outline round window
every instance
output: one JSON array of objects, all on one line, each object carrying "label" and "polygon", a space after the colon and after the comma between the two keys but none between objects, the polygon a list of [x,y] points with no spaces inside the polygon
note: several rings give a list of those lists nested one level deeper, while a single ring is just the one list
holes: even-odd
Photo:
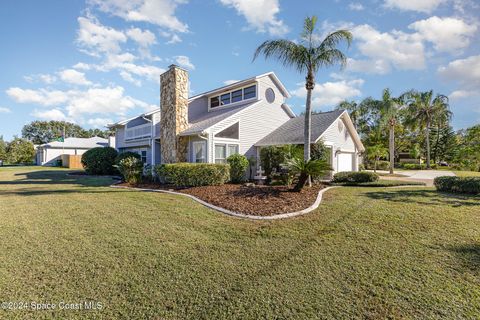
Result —
[{"label": "round window", "polygon": [[267,88],[265,92],[265,96],[268,103],[273,103],[275,100],[275,93],[273,89],[271,88]]}]

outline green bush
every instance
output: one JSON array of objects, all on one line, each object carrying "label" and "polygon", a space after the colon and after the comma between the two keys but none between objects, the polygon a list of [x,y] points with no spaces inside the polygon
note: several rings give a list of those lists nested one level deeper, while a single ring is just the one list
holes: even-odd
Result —
[{"label": "green bush", "polygon": [[377,164],[377,170],[388,170],[390,166],[390,162],[388,161],[378,161]]},{"label": "green bush", "polygon": [[120,160],[117,166],[118,169],[126,182],[133,185],[140,183],[142,179],[143,165],[142,161],[135,157],[127,157]]},{"label": "green bush", "polygon": [[480,177],[468,177],[446,176],[441,176],[434,179],[434,184],[437,190],[440,191],[457,193],[476,194],[480,194]]},{"label": "green bush", "polygon": [[137,159],[141,160],[141,156],[137,153],[135,152],[127,151],[118,154],[115,159],[115,164],[118,165],[119,165],[120,161],[126,158],[132,157]]},{"label": "green bush", "polygon": [[113,148],[109,147],[98,147],[89,150],[85,152],[82,156],[81,162],[85,169],[88,174],[94,174],[107,175],[115,173],[115,169],[114,165],[115,163],[115,159],[117,155],[117,151]]},{"label": "green bush", "polygon": [[356,183],[375,182],[379,180],[379,176],[376,173],[364,171],[357,172],[353,171],[349,171],[351,172],[340,172],[335,174],[333,178],[333,182],[336,183]]},{"label": "green bush", "polygon": [[[404,163],[402,166],[403,169],[410,170],[425,170],[426,168],[426,164],[410,163]],[[437,167],[437,165],[435,164],[431,164],[430,167],[432,169],[436,169]]]},{"label": "green bush", "polygon": [[210,185],[221,185],[227,182],[230,178],[229,174],[230,166],[226,164],[191,163],[177,163],[173,164],[164,164],[156,166],[155,169],[161,183],[172,184],[178,187],[190,187]]},{"label": "green bush", "polygon": [[232,183],[240,183],[244,181],[245,177],[246,171],[249,165],[249,162],[247,158],[243,155],[237,154],[233,154],[227,158],[227,161],[230,166],[230,178]]}]

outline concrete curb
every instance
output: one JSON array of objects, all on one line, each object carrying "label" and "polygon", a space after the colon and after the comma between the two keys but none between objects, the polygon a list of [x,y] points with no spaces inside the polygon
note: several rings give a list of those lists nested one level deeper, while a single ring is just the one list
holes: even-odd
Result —
[{"label": "concrete curb", "polygon": [[268,216],[264,216],[245,214],[240,213],[232,211],[213,205],[198,198],[194,196],[188,194],[165,190],[155,189],[139,188],[123,186],[119,186],[116,184],[112,184],[111,187],[114,188],[128,189],[132,190],[152,192],[158,192],[176,195],[184,196],[196,201],[205,206],[209,208],[220,212],[227,215],[235,217],[244,219],[257,220],[276,220],[290,218],[306,214],[318,208],[322,200],[323,194],[327,191],[334,188],[338,188],[338,186],[331,186],[320,190],[314,203],[309,207],[300,211],[285,213],[274,215]]}]

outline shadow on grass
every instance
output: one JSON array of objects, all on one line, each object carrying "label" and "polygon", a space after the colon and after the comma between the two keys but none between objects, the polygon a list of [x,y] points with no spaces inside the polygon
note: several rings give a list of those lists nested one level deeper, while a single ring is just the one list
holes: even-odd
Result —
[{"label": "shadow on grass", "polygon": [[363,193],[366,197],[377,200],[383,200],[395,202],[414,203],[422,205],[437,205],[442,206],[446,205],[454,207],[467,206],[480,206],[480,197],[476,196],[462,195],[457,195],[446,193],[438,192],[435,190],[391,190],[387,191],[369,192]]},{"label": "shadow on grass", "polygon": [[[8,180],[0,181],[0,189],[3,185],[10,187],[2,190],[1,193],[5,195],[11,195],[15,194],[28,196],[31,195],[64,194],[80,192],[93,193],[115,192],[112,190],[93,190],[89,188],[82,189],[78,187],[101,187],[108,186],[114,182],[115,180],[110,177],[80,176],[71,176],[67,174],[75,171],[65,171],[43,170],[41,171],[22,172],[14,174],[14,180]],[[65,188],[66,185],[73,185],[75,188]],[[60,186],[55,189],[55,185]]]},{"label": "shadow on grass", "polygon": [[465,269],[480,272],[480,244],[464,244],[466,245],[453,246],[447,247],[447,250],[454,253],[458,258],[461,264]]}]

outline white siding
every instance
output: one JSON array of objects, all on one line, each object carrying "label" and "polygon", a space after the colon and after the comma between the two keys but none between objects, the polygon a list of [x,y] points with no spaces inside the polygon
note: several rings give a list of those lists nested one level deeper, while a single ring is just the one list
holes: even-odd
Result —
[{"label": "white siding", "polygon": [[56,165],[56,160],[60,159],[62,154],[73,155],[81,155],[89,149],[66,148],[65,149],[59,148],[41,148],[36,150],[39,155],[37,164],[48,166],[52,165]]},{"label": "white siding", "polygon": [[[357,170],[358,156],[356,156],[356,151],[355,144],[342,118],[339,118],[325,131],[321,138],[326,145],[330,145],[333,149],[332,156],[332,166],[335,172],[337,172],[338,158],[338,152],[347,153],[351,153],[353,157],[353,162],[354,170]],[[343,130],[339,130],[339,122],[343,124],[342,129]]]},{"label": "white siding", "polygon": [[[239,152],[249,157],[256,156],[256,152],[254,144],[290,119],[290,118],[281,106],[284,103],[285,99],[275,84],[271,81],[270,77],[263,77],[258,84],[258,95],[261,100],[257,104],[242,111],[225,120],[220,122],[211,128],[210,132],[211,138],[217,133],[234,124],[239,121],[239,140],[214,138],[209,140],[209,162],[214,162],[214,154],[213,152],[215,143],[224,143],[239,144]],[[264,97],[266,88],[272,88],[275,93],[275,101],[269,104]]]}]

